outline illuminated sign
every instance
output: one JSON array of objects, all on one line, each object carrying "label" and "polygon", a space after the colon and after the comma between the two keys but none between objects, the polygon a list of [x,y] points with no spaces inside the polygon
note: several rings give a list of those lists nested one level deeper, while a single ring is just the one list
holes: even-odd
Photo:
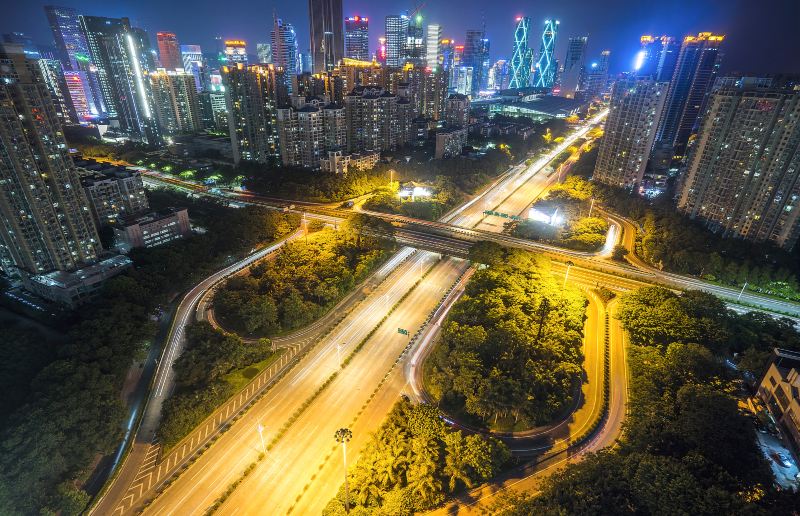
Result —
[{"label": "illuminated sign", "polygon": [[246,47],[246,42],[243,40],[227,40],[224,42],[226,46],[242,47]]}]

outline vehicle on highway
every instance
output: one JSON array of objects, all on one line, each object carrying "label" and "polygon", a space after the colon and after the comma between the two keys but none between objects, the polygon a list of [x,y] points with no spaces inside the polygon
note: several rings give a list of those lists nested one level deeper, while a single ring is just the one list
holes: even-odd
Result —
[{"label": "vehicle on highway", "polygon": [[773,451],[771,455],[774,460],[778,464],[783,467],[788,468],[792,467],[792,463],[786,455],[782,453],[777,451]]}]

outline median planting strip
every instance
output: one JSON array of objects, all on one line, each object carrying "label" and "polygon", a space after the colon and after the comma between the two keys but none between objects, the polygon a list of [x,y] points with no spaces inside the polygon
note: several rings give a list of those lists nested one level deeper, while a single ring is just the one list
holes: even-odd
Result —
[{"label": "median planting strip", "polygon": [[[430,266],[420,278],[399,298],[382,318],[364,337],[342,361],[341,369],[347,367],[355,355],[360,351],[392,314],[411,294],[441,261],[441,257],[437,262]],[[266,446],[267,453],[281,440],[289,429],[308,408],[338,376],[339,371],[335,371],[318,388],[315,392],[306,399],[282,426]],[[206,515],[213,514],[257,466],[266,456],[262,452],[256,460],[249,465],[236,480],[232,482],[219,498],[207,509]],[[421,330],[420,328],[414,335],[392,367],[394,367],[403,355],[415,341]],[[379,388],[390,374],[388,372],[379,384]],[[370,401],[374,398],[375,392],[370,395]],[[359,411],[359,416],[363,411],[365,406]],[[425,324],[430,320],[430,316],[426,319]]]},{"label": "median planting strip", "polygon": [[[167,488],[216,441],[230,428],[231,424],[239,419],[281,379],[321,341],[336,329],[343,320],[367,298],[363,298],[345,314],[336,319],[330,327],[304,346],[286,348],[287,352],[281,359],[277,367],[273,366],[264,371],[247,384],[244,389],[235,395],[213,413],[196,429],[172,448],[172,452],[159,463],[155,480],[152,476],[153,465],[150,474],[144,475],[140,472],[138,478],[149,478],[150,482],[146,488],[142,488],[138,497],[129,492],[138,493],[142,483],[131,486],[122,501],[123,513],[126,500],[131,499],[130,506],[134,506],[135,498],[141,499],[145,493],[154,488],[156,495],[142,503],[142,508],[146,508]],[[409,260],[417,251],[415,250],[397,264],[398,267]],[[387,274],[375,287],[379,287],[391,274]],[[193,436],[197,433],[197,441]],[[356,288],[362,288],[363,283]]]}]

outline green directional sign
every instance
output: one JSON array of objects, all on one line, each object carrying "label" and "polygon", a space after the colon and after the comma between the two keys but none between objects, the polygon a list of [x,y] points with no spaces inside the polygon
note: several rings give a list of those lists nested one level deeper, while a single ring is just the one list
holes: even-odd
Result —
[{"label": "green directional sign", "polygon": [[397,331],[400,334],[405,335],[409,335],[409,331],[405,329],[401,328],[398,328]]}]

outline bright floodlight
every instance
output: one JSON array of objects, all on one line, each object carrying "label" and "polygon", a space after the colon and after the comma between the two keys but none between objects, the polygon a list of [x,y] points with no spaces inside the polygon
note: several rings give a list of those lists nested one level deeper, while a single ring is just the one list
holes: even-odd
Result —
[{"label": "bright floodlight", "polygon": [[431,195],[429,191],[426,189],[422,187],[416,186],[413,190],[413,194],[411,194],[415,197],[427,197]]},{"label": "bright floodlight", "polygon": [[636,55],[634,66],[634,70],[636,71],[640,70],[644,63],[644,61],[646,57],[646,51],[644,50],[640,50]]}]

